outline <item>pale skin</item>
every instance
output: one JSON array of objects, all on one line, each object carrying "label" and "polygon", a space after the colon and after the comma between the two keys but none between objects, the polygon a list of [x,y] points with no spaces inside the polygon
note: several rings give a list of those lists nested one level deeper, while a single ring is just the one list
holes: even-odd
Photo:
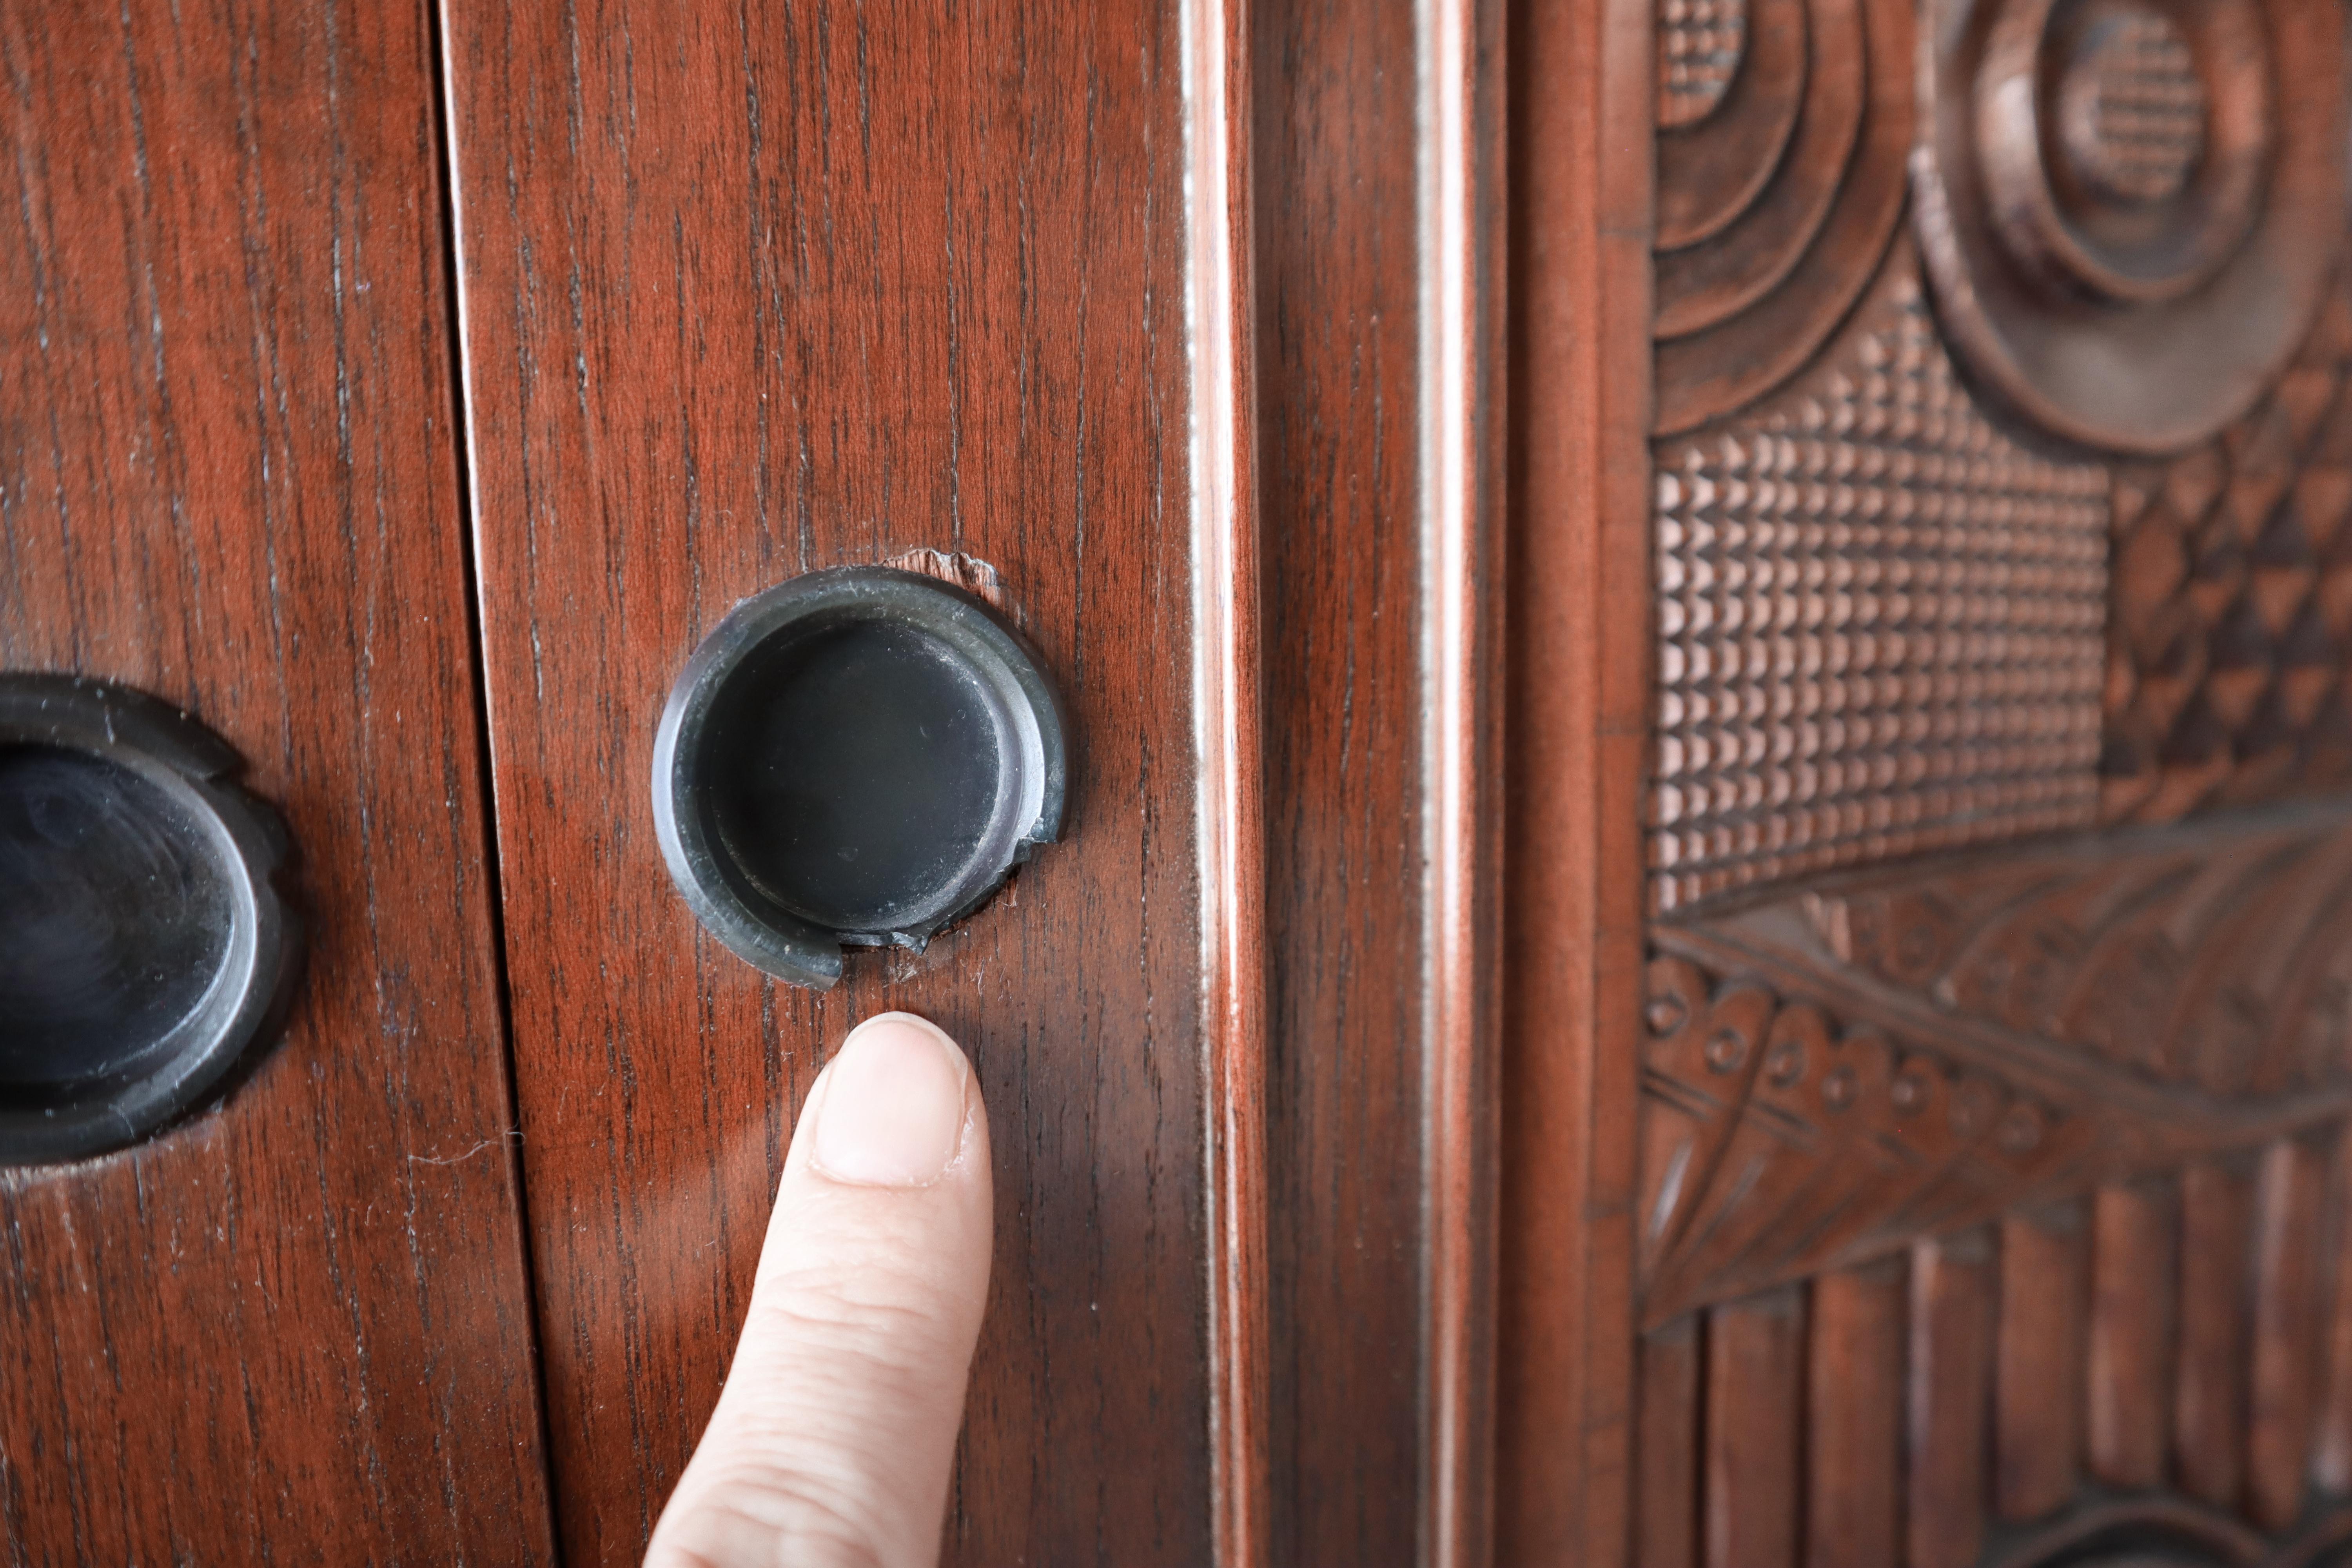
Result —
[{"label": "pale skin", "polygon": [[992,1218],[988,1123],[976,1080],[962,1052],[940,1029],[908,1014],[874,1016],[855,1029],[813,1086],[793,1134],[737,1353],[709,1424],[654,1531],[645,1568],[936,1568],[950,1471],[989,1279]]}]

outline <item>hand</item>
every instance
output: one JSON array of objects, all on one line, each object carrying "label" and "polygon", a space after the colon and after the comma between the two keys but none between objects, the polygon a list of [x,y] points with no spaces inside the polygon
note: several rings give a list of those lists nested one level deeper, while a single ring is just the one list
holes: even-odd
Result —
[{"label": "hand", "polygon": [[856,1027],[814,1085],[794,1133],[735,1359],[709,1424],[655,1530],[645,1568],[923,1568],[936,1564],[950,1466],[990,1271],[992,1224],[989,1132],[979,1089],[962,1051],[939,1028],[907,1013],[886,1013]]}]

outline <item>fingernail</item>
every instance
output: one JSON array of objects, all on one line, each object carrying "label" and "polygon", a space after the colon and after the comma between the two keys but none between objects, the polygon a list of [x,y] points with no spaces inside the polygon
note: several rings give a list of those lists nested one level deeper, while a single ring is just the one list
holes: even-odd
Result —
[{"label": "fingernail", "polygon": [[955,1044],[938,1027],[909,1014],[892,1012],[867,1019],[852,1031],[829,1066],[815,1130],[814,1163],[833,1180],[849,1184],[889,1187],[919,1187],[939,1181],[961,1149],[969,1063]]}]

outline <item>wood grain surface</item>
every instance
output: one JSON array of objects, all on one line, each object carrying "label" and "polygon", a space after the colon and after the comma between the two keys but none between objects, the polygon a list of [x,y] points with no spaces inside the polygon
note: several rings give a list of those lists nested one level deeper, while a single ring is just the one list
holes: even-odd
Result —
[{"label": "wood grain surface", "polygon": [[[1255,7],[1255,201],[1265,596],[1269,977],[1273,1006],[1269,1130],[1275,1559],[1286,1563],[1476,1562],[1486,1542],[1489,1112],[1492,830],[1491,616],[1496,607],[1483,442],[1491,437],[1480,324],[1491,306],[1479,270],[1488,231],[1468,222],[1491,153],[1475,139],[1490,78],[1467,12],[1448,17],[1358,0],[1286,0]],[[1470,318],[1440,330],[1446,310]]]},{"label": "wood grain surface", "polygon": [[0,666],[104,676],[185,705],[244,753],[251,788],[280,807],[299,847],[310,955],[284,1035],[218,1102],[135,1150],[69,1165],[0,1172],[0,1562],[25,1563],[551,1561],[498,990],[467,603],[427,8],[273,1],[221,8],[133,0],[121,5],[0,7]]},{"label": "wood grain surface", "polygon": [[1637,1367],[1638,1410],[1635,1476],[1638,1488],[1633,1559],[1642,1568],[1693,1568],[1697,1562],[1701,1497],[1698,1471],[1701,1413],[1699,1319],[1688,1314],[1643,1337]]},{"label": "wood grain surface", "polygon": [[1796,1287],[1728,1304],[1709,1314],[1706,1344],[1704,1449],[1704,1560],[1709,1568],[1793,1568],[1798,1560],[1803,1413],[1802,1348],[1806,1341],[1805,1294]]},{"label": "wood grain surface", "polygon": [[1996,1259],[1990,1235],[1979,1231],[1919,1244],[1912,1252],[1910,1273],[1909,1423],[1906,1436],[1908,1563],[1916,1568],[1965,1568],[1978,1557],[1987,1510],[1987,1475],[1995,1367]]},{"label": "wood grain surface", "polygon": [[1284,1500],[1274,1540],[1279,1562],[1408,1562],[1417,1532],[1422,1117],[1424,974],[1406,961],[1420,938],[1423,853],[1419,647],[1419,268],[1413,195],[1415,102],[1393,72],[1414,56],[1411,7],[1290,0],[1259,6],[1257,172],[1264,531],[1266,544],[1267,661],[1267,748],[1268,914],[1276,1052],[1270,1063],[1274,1493]]},{"label": "wood grain surface", "polygon": [[2326,1219],[2323,1210],[2328,1160],[2319,1149],[2304,1141],[2284,1140],[2266,1149],[2255,1186],[2252,1257],[2250,1367],[2247,1374],[2246,1510],[2252,1521],[2269,1531],[2283,1531],[2303,1513],[2321,1364]]},{"label": "wood grain surface", "polygon": [[1868,1568],[1897,1561],[1900,1553],[1906,1278],[1903,1260],[1896,1258],[1854,1270],[1823,1275],[1811,1286],[1806,1414],[1809,1481],[1805,1513],[1806,1568]]},{"label": "wood grain surface", "polygon": [[2172,1405],[2177,1350],[2179,1200],[2172,1184],[2154,1181],[2105,1187],[2095,1195],[2093,1215],[2092,1326],[2087,1352],[2087,1465],[2094,1479],[2118,1489],[2149,1489],[2162,1484],[2166,1475],[2168,1411]]},{"label": "wood grain surface", "polygon": [[2179,1344],[2175,1394],[2175,1479],[2180,1491],[2207,1503],[2227,1509],[2238,1500],[2243,1479],[2247,1421],[2245,1387],[2250,1349],[2247,1335],[2252,1184],[2242,1162],[2202,1161],[2185,1169],[2179,1177]]},{"label": "wood grain surface", "polygon": [[2077,1201],[2006,1216],[2001,1225],[1994,1408],[1994,1481],[1996,1511],[2008,1520],[2036,1520],[2070,1501],[2078,1487],[2083,1446],[2082,1421],[2089,1264],[2088,1204]]},{"label": "wood grain surface", "polygon": [[[790,1127],[814,1071],[856,1018],[892,1006],[934,1017],[969,1049],[992,1110],[998,1202],[996,1261],[946,1531],[950,1563],[1202,1563],[1211,1552],[1202,1077],[1203,929],[1196,813],[1181,42],[1171,6],[746,5],[728,10],[644,0],[562,8],[470,0],[449,8],[449,63],[486,644],[529,1205],[539,1269],[556,1494],[570,1562],[631,1563],[709,1413],[745,1300]],[[739,597],[803,570],[930,546],[987,560],[1072,708],[1078,759],[1065,836],[927,954],[859,954],[830,994],[772,985],[700,933],[661,868],[647,799],[652,734],[666,690],[694,644]]]},{"label": "wood grain surface", "polygon": [[1517,6],[1508,19],[1507,489],[1505,833],[1510,870],[1505,898],[1496,1363],[1496,1561],[1616,1568],[1628,1553],[1634,1337],[1633,1194],[1643,964],[1642,816],[1652,727],[1648,558],[1652,174],[1644,149],[1653,127],[1653,5],[1646,0],[1605,0],[1599,5]]}]

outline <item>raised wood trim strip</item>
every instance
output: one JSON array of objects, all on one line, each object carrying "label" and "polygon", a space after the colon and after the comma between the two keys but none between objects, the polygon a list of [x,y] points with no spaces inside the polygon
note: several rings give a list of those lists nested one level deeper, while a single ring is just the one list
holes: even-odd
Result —
[{"label": "raised wood trim strip", "polygon": [[2179,1353],[2174,1405],[2177,1482],[2186,1494],[2220,1509],[2235,1506],[2243,1478],[2248,1345],[2246,1321],[2252,1194],[2245,1171],[2237,1163],[2204,1160],[2181,1172]]},{"label": "raised wood trim strip", "polygon": [[2152,1489],[2164,1483],[2172,1402],[2177,1305],[2177,1201],[2169,1179],[2103,1187],[2094,1203],[2092,1326],[2089,1347],[2087,1430],[2089,1468],[2095,1479],[2116,1489]]},{"label": "raised wood trim strip", "polygon": [[1507,796],[1503,814],[1511,862],[1506,895],[1497,1358],[1512,1370],[1497,1392],[1496,1558],[1514,1564],[1616,1568],[1627,1560],[1634,1330],[1633,1212],[1643,971],[1642,806],[1651,731],[1650,468],[1654,49],[1652,0],[1600,0],[1599,4],[1515,6],[1509,37],[1509,310]]},{"label": "raised wood trim strip", "polygon": [[1823,1275],[1811,1285],[1807,1415],[1808,1497],[1805,1557],[1806,1568],[1882,1568],[1900,1561],[1907,1279],[1903,1259],[1889,1258],[1863,1268]]},{"label": "raised wood trim strip", "polygon": [[2035,1520],[2063,1507],[2076,1490],[2081,1464],[2088,1247],[2085,1205],[2078,1201],[2041,1211],[2006,1215],[2001,1223],[1996,1416],[1995,1482],[1998,1510],[2011,1521]]},{"label": "raised wood trim strip", "polygon": [[1499,10],[1478,0],[1422,0],[1417,4],[1422,482],[1420,630],[1423,775],[1423,1246],[1421,1563],[1427,1568],[1483,1568],[1492,1555],[1495,1121],[1492,1049],[1497,1035],[1500,835],[1498,572],[1499,422],[1494,417],[1501,313]]},{"label": "raised wood trim strip", "polygon": [[2249,1426],[2246,1443],[2246,1513],[2257,1525],[2273,1531],[2284,1530],[2303,1512],[2314,1425],[2321,1331],[2319,1290],[2325,1171],[2322,1158],[2302,1140],[2284,1140],[2267,1150],[2256,1184],[2253,1235],[2252,1352],[2248,1376]]},{"label": "raised wood trim strip", "polygon": [[1697,1470],[1700,1422],[1700,1314],[1688,1314],[1643,1337],[1639,1349],[1635,1540],[1633,1559],[1641,1568],[1696,1568],[1697,1549],[1696,1531],[1701,1508]]},{"label": "raised wood trim strip", "polygon": [[1204,1131],[1213,1541],[1221,1568],[1258,1568],[1269,1556],[1265,1100],[1266,1026],[1256,417],[1249,176],[1249,0],[1187,0],[1181,16],[1186,168],[1186,300],[1191,396],[1192,605],[1202,986]]},{"label": "raised wood trim strip", "polygon": [[1710,1568],[1794,1568],[1798,1553],[1806,1302],[1802,1288],[1790,1286],[1716,1309],[1707,1315],[1704,1428],[1705,1476],[1705,1561]]},{"label": "raised wood trim strip", "polygon": [[2333,1209],[2325,1350],[2328,1361],[2323,1402],[2315,1416],[2311,1479],[2320,1489],[2335,1493],[2352,1489],[2352,1142],[2340,1131],[2336,1140],[2329,1179]]},{"label": "raised wood trim strip", "polygon": [[1965,1568],[1977,1558],[1983,1538],[1988,1489],[1986,1471],[1995,1350],[1995,1261],[1989,1234],[1977,1231],[1918,1244],[1912,1253],[1909,1382],[1908,1563],[1912,1568]]}]

